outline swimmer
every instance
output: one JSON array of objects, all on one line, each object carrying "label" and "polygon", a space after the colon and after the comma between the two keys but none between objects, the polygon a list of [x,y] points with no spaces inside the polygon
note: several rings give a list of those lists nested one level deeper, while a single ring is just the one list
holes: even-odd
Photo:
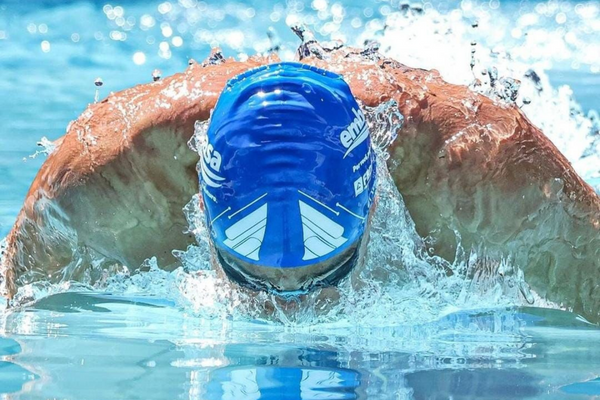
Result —
[{"label": "swimmer", "polygon": [[[235,93],[222,92],[228,80],[246,72],[249,82],[269,70],[246,71],[279,61],[275,56],[250,58],[246,63],[213,57],[204,64],[192,64],[184,73],[116,93],[99,103],[90,105],[78,120],[74,121],[38,173],[9,237],[3,263],[4,295],[11,298],[19,286],[35,281],[98,280],[93,271],[121,264],[134,268],[153,255],[166,270],[176,265],[172,249],[184,249],[193,242],[181,209],[198,190],[197,155],[186,148],[196,121],[207,120],[212,109],[216,111],[209,130],[204,162],[219,165],[212,152],[220,152],[220,171],[210,170],[214,183],[229,182],[216,190],[202,190],[208,220],[222,266],[236,280],[250,286],[279,291],[305,290],[312,285],[335,284],[360,257],[368,236],[368,214],[372,209],[372,179],[358,197],[347,196],[354,183],[345,181],[346,158],[333,168],[334,178],[308,162],[293,169],[290,154],[275,155],[276,144],[264,149],[265,161],[227,145],[234,137],[250,144],[273,131],[277,124],[285,124],[285,117],[266,130],[252,129],[254,136],[244,135],[242,128],[217,115],[221,106],[241,114],[225,115],[234,121],[247,114],[251,102]],[[337,157],[343,142],[329,143],[323,139],[346,128],[355,100],[372,107],[393,98],[406,121],[389,150],[389,169],[420,234],[434,238],[433,250],[451,261],[459,241],[468,250],[484,250],[491,259],[508,259],[524,271],[526,281],[540,297],[579,313],[592,321],[600,320],[600,201],[596,193],[577,175],[564,156],[514,105],[499,104],[464,87],[445,83],[435,71],[412,69],[383,56],[364,58],[359,49],[343,48],[326,53],[326,57],[308,56],[301,62],[341,75],[352,93],[339,100],[338,114],[323,108],[313,109],[318,118],[299,118],[298,136],[306,137],[308,152],[322,147],[328,163]],[[272,169],[279,164],[293,172],[278,187]],[[260,228],[244,237],[234,225],[248,216],[247,224]],[[320,139],[312,129],[324,128],[331,117],[337,124]],[[304,225],[310,227],[308,246],[292,244],[305,235]],[[292,104],[299,109],[311,109],[307,99]],[[323,242],[319,228],[336,234]],[[365,156],[366,140],[353,150]],[[264,179],[260,182],[237,180],[238,174],[254,179]],[[358,215],[355,222],[338,204]],[[278,98],[274,88],[269,86],[269,100]],[[322,215],[332,222],[312,224]],[[303,92],[292,88],[286,96],[299,95]],[[242,161],[243,168],[232,164],[229,158]],[[250,119],[257,129],[260,119]],[[209,182],[201,176],[202,188]]]},{"label": "swimmer", "polygon": [[200,185],[208,226],[219,263],[230,278],[244,286],[283,293],[306,292],[317,286],[334,286],[350,272],[363,254],[368,235],[366,228],[375,193],[375,154],[372,150],[367,121],[349,87],[340,75],[300,63],[275,63],[253,69],[230,80],[221,94],[212,114],[200,163]]}]

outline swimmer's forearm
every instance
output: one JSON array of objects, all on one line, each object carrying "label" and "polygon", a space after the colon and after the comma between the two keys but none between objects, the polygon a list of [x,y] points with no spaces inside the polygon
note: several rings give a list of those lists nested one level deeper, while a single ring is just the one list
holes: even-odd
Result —
[{"label": "swimmer's forearm", "polygon": [[92,263],[103,268],[120,263],[136,269],[147,257],[156,256],[161,266],[167,267],[175,262],[170,250],[184,248],[193,242],[191,235],[184,234],[187,224],[182,209],[198,189],[196,169],[197,155],[188,149],[187,142],[193,134],[195,121],[207,119],[227,79],[249,68],[267,62],[261,58],[243,63],[202,66],[194,63],[184,72],[150,84],[140,85],[111,95],[101,102],[90,105],[78,119],[70,124],[66,134],[58,141],[58,146],[45,162],[33,182],[17,221],[7,239],[7,252],[2,265],[6,297],[14,295],[16,286],[42,279],[54,282],[71,279],[81,280],[88,272]]},{"label": "swimmer's forearm", "polygon": [[403,196],[419,233],[433,238],[435,252],[450,260],[454,258],[458,242],[468,251],[475,250],[483,260],[504,258],[524,271],[527,283],[543,298],[571,309],[594,321],[600,320],[600,198],[576,173],[568,161],[543,133],[531,123],[514,104],[500,104],[463,86],[449,84],[443,81],[436,72],[409,68],[389,59],[382,59],[375,63],[363,61],[350,51],[339,51],[333,62],[312,60],[320,66],[341,73],[349,81],[355,96],[371,107],[393,98],[407,121],[390,149],[390,167],[395,183]]},{"label": "swimmer's forearm", "polygon": [[409,69],[390,60],[383,60],[379,66],[390,74],[381,80],[380,72],[373,72],[371,82],[387,82],[385,91],[367,90],[371,101],[374,93],[383,93],[394,98],[407,119],[407,123],[390,150],[392,174],[420,233],[433,236],[437,253],[451,260],[456,252],[457,232],[461,237],[460,242],[465,249],[485,250],[479,257],[506,258],[524,271],[526,280],[537,293],[555,303],[573,309],[594,321],[600,319],[600,200],[597,194],[577,175],[568,161],[542,132],[532,124],[516,106],[499,104],[462,86],[445,83],[434,72]]}]

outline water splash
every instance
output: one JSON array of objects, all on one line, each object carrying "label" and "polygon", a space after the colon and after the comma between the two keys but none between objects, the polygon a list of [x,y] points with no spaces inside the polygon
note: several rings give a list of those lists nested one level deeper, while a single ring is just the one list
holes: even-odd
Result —
[{"label": "water splash", "polygon": [[270,46],[267,50],[267,53],[277,53],[280,51],[281,47],[281,40],[277,32],[274,27],[272,27],[272,26],[268,28],[267,33],[267,38],[268,36]]},{"label": "water splash", "polygon": [[[364,107],[378,160],[377,203],[370,232],[370,241],[364,266],[356,270],[337,287],[321,289],[295,298],[286,299],[264,292],[255,292],[239,287],[228,280],[214,259],[200,194],[195,195],[183,210],[188,220],[188,232],[194,235],[197,243],[186,250],[172,252],[180,260],[180,267],[171,272],[161,269],[155,259],[150,259],[133,272],[122,266],[116,266],[110,271],[103,269],[100,258],[84,283],[63,282],[57,285],[39,282],[21,287],[11,304],[17,306],[26,304],[51,294],[71,290],[99,290],[115,293],[152,295],[172,300],[184,310],[206,319],[260,320],[296,326],[329,323],[363,327],[370,326],[409,325],[429,322],[456,310],[528,304],[537,304],[523,280],[523,272],[512,267],[509,261],[489,261],[482,251],[467,253],[459,246],[454,264],[429,253],[426,241],[420,237],[386,166],[387,148],[394,140],[403,122],[403,116],[397,112],[397,106],[393,100],[373,108]],[[207,143],[208,120],[195,124],[195,133],[188,143],[191,150],[201,154]]]},{"label": "water splash", "polygon": [[[532,302],[521,271],[513,268],[507,260],[492,262],[474,252],[468,254],[459,246],[454,264],[432,255],[427,251],[427,243],[417,234],[415,226],[391,177],[385,163],[386,149],[394,139],[403,121],[402,114],[390,112],[398,107],[391,101],[374,108],[365,107],[365,115],[370,126],[378,161],[377,207],[373,217],[367,256],[363,267],[356,270],[337,287],[321,289],[295,298],[286,299],[264,292],[254,292],[240,287],[228,280],[214,259],[200,194],[195,195],[184,209],[191,233],[196,237],[197,244],[189,246],[188,250],[173,252],[181,262],[181,266],[171,273],[161,270],[154,259],[148,260],[136,274],[122,273],[110,277],[103,286],[94,286],[114,293],[150,293],[173,300],[186,311],[207,319],[259,320],[283,323],[290,326],[322,324],[338,324],[363,327],[370,326],[374,327],[427,323],[453,311],[469,309],[527,304]],[[207,142],[208,121],[196,122],[194,135],[189,142],[189,148],[201,154]]]},{"label": "water splash", "polygon": [[[454,264],[429,255],[426,242],[418,237],[402,200],[386,170],[382,168],[379,173],[378,208],[374,218],[370,250],[366,266],[359,275],[363,287],[355,287],[350,279],[332,293],[316,292],[307,299],[291,304],[282,303],[275,297],[263,293],[257,294],[240,290],[210,268],[210,248],[205,229],[200,196],[195,196],[185,209],[191,229],[199,243],[176,255],[183,265],[173,273],[163,271],[150,259],[137,275],[125,271],[98,285],[96,289],[161,294],[174,299],[184,309],[213,318],[265,318],[266,309],[276,316],[271,319],[292,323],[300,320],[316,322],[354,320],[360,323],[410,323],[414,321],[434,319],[452,310],[506,304],[541,303],[522,281],[522,272],[511,267],[510,260],[490,262],[482,250],[467,254],[460,247]],[[368,44],[362,55],[375,58],[380,50],[411,66],[438,69],[447,81],[468,84],[473,82],[473,72],[484,77],[479,90],[500,101],[521,102],[527,115],[541,127],[574,163],[579,172],[587,178],[600,176],[598,157],[600,147],[597,118],[585,115],[573,100],[569,88],[552,89],[542,66],[517,60],[508,52],[492,48],[478,36],[476,54],[468,51],[474,36],[468,21],[428,9],[403,7],[400,12],[388,14],[384,23],[370,23],[356,42]],[[389,116],[382,113],[367,111],[375,144],[385,147],[393,139],[396,120],[385,121]],[[323,57],[340,43],[321,44],[303,28],[300,58],[310,54]],[[55,289],[43,287],[31,295],[24,292],[22,299],[32,299],[49,293]],[[478,35],[485,36],[490,32],[490,21],[483,16]],[[201,123],[193,145],[195,152],[202,147],[200,131],[207,126]],[[288,316],[293,307],[301,308],[294,320]],[[515,52],[524,52],[528,47],[523,45]],[[378,36],[379,45],[371,39]],[[467,66],[474,60],[472,69]]]},{"label": "water splash", "polygon": [[360,54],[365,58],[370,60],[375,61],[379,60],[381,58],[380,49],[381,45],[378,41],[372,40],[366,40],[364,48]]},{"label": "water splash", "polygon": [[[572,90],[567,86],[553,87],[546,72],[552,65],[551,60],[559,64],[563,54],[578,65],[591,65],[591,70],[596,70],[600,62],[596,50],[597,45],[583,40],[572,40],[567,38],[578,37],[597,21],[597,6],[583,4],[574,11],[569,27],[561,26],[555,31],[543,20],[556,11],[556,5],[543,3],[531,11],[524,10],[518,21],[511,21],[496,13],[491,13],[484,7],[476,7],[476,2],[462,2],[460,8],[446,13],[427,7],[421,14],[405,11],[393,12],[386,16],[384,24],[372,24],[357,38],[356,43],[365,43],[375,37],[381,44],[382,53],[412,67],[438,70],[443,78],[450,83],[468,85],[475,91],[481,93],[502,104],[518,104],[532,122],[542,130],[571,162],[576,171],[600,193],[600,141],[595,110],[586,114],[574,99]],[[511,39],[499,34],[499,25],[512,33]],[[568,32],[561,36],[555,32]]]},{"label": "water splash", "polygon": [[296,34],[301,41],[301,43],[297,50],[296,56],[298,60],[302,60],[307,57],[314,56],[320,59],[324,59],[326,51],[316,39],[314,35],[310,29],[303,25],[297,25],[291,27],[292,31]]},{"label": "water splash", "polygon": [[[34,159],[41,155],[47,156],[54,152],[57,146],[55,142],[51,141],[46,137],[44,135],[36,144],[43,149],[37,150],[34,154],[30,155],[29,156],[30,159]],[[24,158],[24,161],[27,161],[27,158]]]},{"label": "water splash", "polygon": [[366,109],[365,115],[371,134],[371,138],[373,145],[379,152],[382,159],[386,160],[390,157],[386,150],[393,142],[396,138],[398,133],[404,122],[404,117],[399,110],[396,100],[391,100],[374,107],[362,107]]},{"label": "water splash", "polygon": [[225,62],[225,58],[220,48],[213,48],[211,51],[210,55],[202,62],[202,66],[205,67],[209,65],[217,65],[221,64]]}]

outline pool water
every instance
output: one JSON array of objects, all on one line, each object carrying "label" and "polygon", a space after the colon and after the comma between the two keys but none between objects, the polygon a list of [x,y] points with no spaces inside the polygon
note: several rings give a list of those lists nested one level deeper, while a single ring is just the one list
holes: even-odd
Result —
[{"label": "pool water", "polygon": [[[379,170],[380,205],[375,217],[368,264],[362,276],[368,284],[361,292],[344,283],[337,291],[341,301],[317,312],[314,297],[301,301],[293,313],[275,306],[276,314],[264,316],[262,305],[276,302],[271,296],[242,293],[209,270],[202,228],[193,224],[202,219],[192,200],[188,215],[200,243],[183,254],[184,266],[170,274],[159,269],[150,259],[140,275],[120,274],[95,287],[66,283],[52,286],[42,283],[23,289],[22,297],[36,300],[0,314],[0,397],[14,399],[188,398],[193,399],[580,399],[600,397],[599,329],[571,312],[551,309],[539,298],[526,308],[527,283],[489,277],[477,282],[469,281],[464,258],[451,265],[418,252],[422,243],[402,202],[385,171]],[[600,89],[600,7],[597,2],[439,1],[406,4],[398,1],[345,1],[220,2],[188,0],[165,2],[42,1],[26,2],[11,0],[0,3],[0,141],[0,238],[8,234],[39,166],[44,161],[42,138],[54,141],[96,96],[95,79],[103,79],[97,96],[151,80],[155,68],[164,76],[184,70],[189,58],[204,59],[213,46],[221,46],[226,56],[244,57],[279,45],[281,58],[291,59],[299,43],[287,26],[304,21],[322,41],[339,39],[355,46],[374,39],[381,43],[381,51],[410,66],[438,69],[447,81],[468,84],[475,78],[469,65],[473,48],[476,77],[483,67],[522,81],[517,104],[555,143],[590,184],[600,189],[600,150],[598,104]],[[393,277],[387,263],[397,256],[407,269]],[[373,277],[383,270],[393,278],[385,283]],[[438,273],[441,267],[454,269],[453,279]]]},{"label": "pool water", "polygon": [[287,327],[275,324],[236,323],[226,320],[202,320],[179,309],[170,302],[149,297],[125,297],[96,293],[65,293],[49,297],[28,308],[12,314],[3,321],[4,337],[0,338],[0,351],[4,359],[0,367],[0,389],[14,393],[10,398],[44,399],[49,398],[94,398],[311,399],[350,399],[361,398],[384,399],[579,399],[600,394],[599,365],[600,348],[591,344],[600,340],[600,331],[565,311],[513,308],[454,313],[434,322],[420,325],[371,328],[337,326]]}]

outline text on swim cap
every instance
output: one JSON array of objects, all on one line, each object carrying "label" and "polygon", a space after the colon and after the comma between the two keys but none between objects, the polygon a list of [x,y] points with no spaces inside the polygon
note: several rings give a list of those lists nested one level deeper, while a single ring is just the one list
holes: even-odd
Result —
[{"label": "text on swim cap", "polygon": [[344,155],[344,158],[368,137],[369,133],[364,114],[363,114],[361,110],[353,108],[352,111],[355,117],[348,127],[340,133],[340,140],[343,146],[347,149]]},{"label": "text on swim cap", "polygon": [[204,148],[202,152],[201,169],[201,173],[203,181],[206,185],[216,188],[221,186],[220,182],[224,180],[224,178],[216,174],[216,173],[220,172],[222,158],[219,152],[215,150],[211,144],[207,143]]},{"label": "text on swim cap", "polygon": [[213,146],[209,142],[205,147],[203,152],[204,162],[208,164],[214,171],[219,172],[221,164],[222,159],[220,153],[214,150]]},{"label": "text on swim cap", "polygon": [[355,197],[359,196],[364,190],[368,189],[370,181],[371,181],[373,169],[373,165],[371,164],[363,175],[360,176],[354,181]]},{"label": "text on swim cap", "polygon": [[353,173],[356,172],[371,159],[371,148],[369,145],[369,148],[367,152],[363,158],[357,164],[353,166],[352,171]]}]

